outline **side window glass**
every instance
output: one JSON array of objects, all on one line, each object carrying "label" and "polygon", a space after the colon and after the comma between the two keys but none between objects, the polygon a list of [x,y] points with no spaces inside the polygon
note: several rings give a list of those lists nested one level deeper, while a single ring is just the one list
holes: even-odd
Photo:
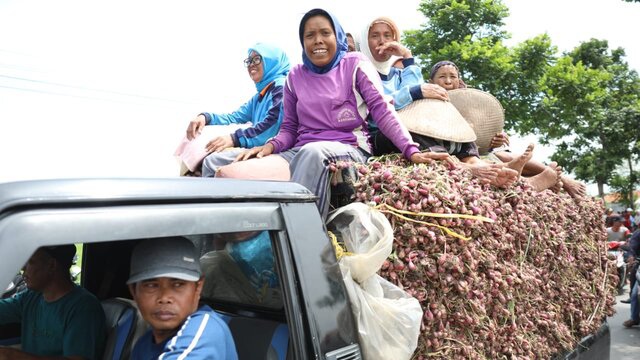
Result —
[{"label": "side window glass", "polygon": [[251,305],[276,309],[282,308],[282,299],[279,280],[275,266],[274,253],[272,248],[271,237],[268,231],[242,232],[215,234],[200,239],[201,256],[200,260],[205,279],[202,295],[203,299]]}]

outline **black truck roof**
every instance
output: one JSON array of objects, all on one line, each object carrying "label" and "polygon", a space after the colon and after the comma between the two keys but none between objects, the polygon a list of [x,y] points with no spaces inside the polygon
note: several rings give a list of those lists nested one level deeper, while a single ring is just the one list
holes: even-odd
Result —
[{"label": "black truck roof", "polygon": [[70,179],[36,180],[0,183],[0,213],[9,208],[25,206],[52,205],[93,202],[108,203],[125,203],[129,201],[144,202],[186,202],[199,202],[229,199],[238,200],[292,202],[306,202],[315,201],[315,196],[303,186],[291,182],[183,177],[177,178],[140,178]]}]

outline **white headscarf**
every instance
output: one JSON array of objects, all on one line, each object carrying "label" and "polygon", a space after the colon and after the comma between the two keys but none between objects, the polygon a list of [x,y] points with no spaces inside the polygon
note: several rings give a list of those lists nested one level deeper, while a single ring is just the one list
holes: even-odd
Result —
[{"label": "white headscarf", "polygon": [[393,30],[394,41],[400,41],[400,31],[396,24],[390,19],[386,17],[378,17],[366,25],[362,30],[359,37],[356,42],[356,49],[358,50],[368,57],[380,74],[387,75],[389,74],[391,68],[396,61],[402,58],[397,56],[391,56],[388,60],[381,62],[375,60],[369,47],[368,38],[370,28],[377,23],[383,23],[388,25]]}]

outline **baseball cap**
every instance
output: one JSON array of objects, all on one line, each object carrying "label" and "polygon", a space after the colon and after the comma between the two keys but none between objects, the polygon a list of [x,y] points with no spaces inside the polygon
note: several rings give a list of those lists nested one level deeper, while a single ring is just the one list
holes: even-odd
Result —
[{"label": "baseball cap", "polygon": [[52,246],[42,247],[42,250],[46,252],[50,256],[58,261],[62,266],[66,267],[70,267],[73,261],[73,259],[76,253],[76,249],[75,245],[70,244],[68,245]]},{"label": "baseball cap", "polygon": [[166,277],[189,281],[198,281],[201,276],[201,268],[194,244],[186,238],[182,237],[166,237],[168,238],[148,239],[144,240],[134,248],[131,258],[130,277],[126,284],[131,284],[150,279],[162,277]]}]

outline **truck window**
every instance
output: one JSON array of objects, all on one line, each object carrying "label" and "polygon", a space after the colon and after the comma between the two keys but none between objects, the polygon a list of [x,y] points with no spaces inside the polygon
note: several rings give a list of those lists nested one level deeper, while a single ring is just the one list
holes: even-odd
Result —
[{"label": "truck window", "polygon": [[283,305],[278,275],[276,270],[270,233],[266,231],[251,231],[213,234],[192,239],[201,250],[200,260],[205,280],[202,297],[205,301],[222,302],[263,307],[273,309],[281,309]]}]

